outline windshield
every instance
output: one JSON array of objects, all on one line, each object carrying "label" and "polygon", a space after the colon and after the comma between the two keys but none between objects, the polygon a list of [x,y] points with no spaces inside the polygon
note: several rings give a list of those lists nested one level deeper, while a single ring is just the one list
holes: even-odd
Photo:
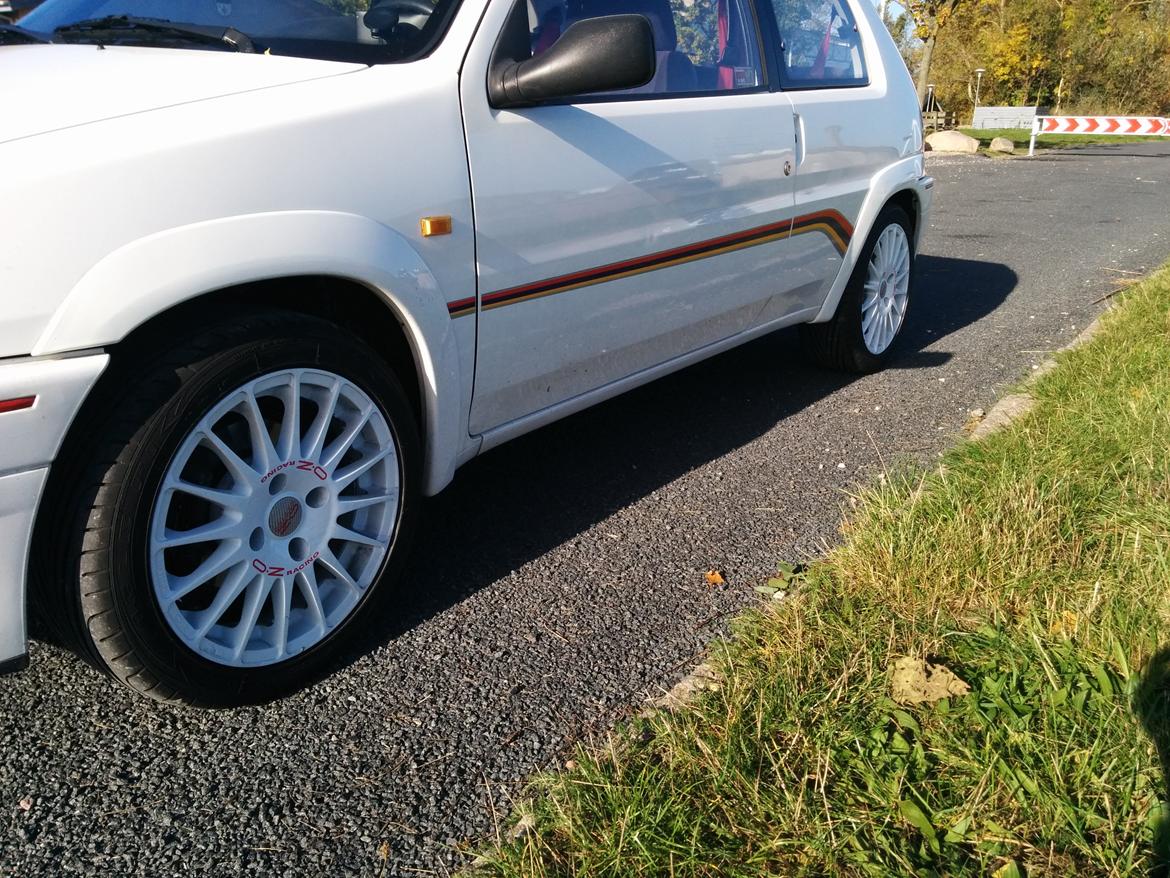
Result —
[{"label": "windshield", "polygon": [[55,37],[56,42],[132,45],[158,45],[221,50],[229,46],[206,38],[185,40],[172,33],[164,34],[156,27],[115,26],[109,19],[115,16],[213,28],[233,29],[247,36],[258,52],[364,63],[388,63],[410,61],[429,53],[438,42],[459,0],[48,0],[20,21],[26,30]]}]

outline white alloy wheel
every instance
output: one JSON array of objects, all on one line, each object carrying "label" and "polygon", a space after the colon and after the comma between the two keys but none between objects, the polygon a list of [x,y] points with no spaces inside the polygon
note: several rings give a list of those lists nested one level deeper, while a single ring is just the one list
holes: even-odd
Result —
[{"label": "white alloy wheel", "polygon": [[880,233],[870,258],[864,285],[864,297],[862,303],[862,336],[867,350],[875,356],[884,353],[896,337],[904,321],[907,309],[912,259],[908,237],[901,224],[891,223]]},{"label": "white alloy wheel", "polygon": [[288,368],[263,375],[222,398],[186,435],[172,458],[155,499],[149,526],[149,575],[155,596],[169,629],[188,649],[217,664],[237,668],[271,666],[317,645],[354,613],[380,572],[393,541],[400,510],[401,476],[398,440],[385,415],[366,392],[337,374],[318,369]]}]

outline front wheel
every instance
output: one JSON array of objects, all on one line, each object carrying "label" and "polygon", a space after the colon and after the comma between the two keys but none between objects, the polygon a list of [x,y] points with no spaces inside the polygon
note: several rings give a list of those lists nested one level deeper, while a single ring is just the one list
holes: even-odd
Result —
[{"label": "front wheel", "polygon": [[882,369],[889,360],[908,313],[914,280],[914,236],[910,218],[900,206],[890,204],[881,211],[866,242],[832,319],[825,323],[803,325],[802,330],[806,351],[817,362],[831,368],[858,373],[870,373]]},{"label": "front wheel", "polygon": [[81,483],[90,485],[66,527],[75,549],[61,575],[83,647],[117,678],[150,697],[204,704],[234,704],[268,699],[304,684],[334,659],[358,624],[392,585],[418,508],[421,448],[413,411],[393,371],[363,343],[333,324],[299,315],[254,313],[199,332],[175,349],[137,364],[139,381],[110,388],[113,408],[92,447],[105,450],[87,465]]}]

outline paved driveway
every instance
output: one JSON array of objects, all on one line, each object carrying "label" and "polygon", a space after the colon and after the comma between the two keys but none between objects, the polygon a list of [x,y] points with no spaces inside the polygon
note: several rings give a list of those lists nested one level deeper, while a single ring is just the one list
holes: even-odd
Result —
[{"label": "paved driveway", "polygon": [[[776,334],[496,450],[464,469],[451,489],[430,504],[425,538],[415,554],[404,613],[370,636],[343,670],[294,697],[263,708],[207,713],[159,708],[122,691],[55,646],[35,641],[30,671],[0,680],[0,877],[58,874],[379,874],[448,874],[460,847],[489,833],[528,773],[556,762],[567,742],[600,729],[679,677],[779,559],[800,559],[834,541],[845,491],[899,456],[928,461],[954,439],[970,409],[989,406],[1001,389],[1087,325],[1118,278],[1153,268],[1170,255],[1170,144],[1135,144],[1014,160],[932,158],[938,205],[921,260],[921,280],[903,353],[893,370],[857,381],[803,366],[792,332]],[[712,566],[725,572],[727,586],[710,588],[701,573]]]}]

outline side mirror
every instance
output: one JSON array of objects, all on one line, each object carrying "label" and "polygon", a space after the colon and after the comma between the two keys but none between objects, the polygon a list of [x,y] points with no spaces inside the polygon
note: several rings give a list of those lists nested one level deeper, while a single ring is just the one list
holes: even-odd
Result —
[{"label": "side mirror", "polygon": [[488,85],[490,102],[494,107],[503,108],[529,105],[544,100],[565,98],[583,94],[638,87],[650,81],[655,73],[656,57],[651,26],[645,16],[626,14],[584,19],[573,23],[548,50],[539,56],[518,62],[504,58],[493,64]]}]

